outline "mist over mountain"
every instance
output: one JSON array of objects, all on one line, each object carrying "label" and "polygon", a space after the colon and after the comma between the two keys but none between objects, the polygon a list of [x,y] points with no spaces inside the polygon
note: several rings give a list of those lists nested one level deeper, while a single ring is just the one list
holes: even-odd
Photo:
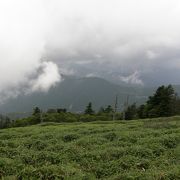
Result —
[{"label": "mist over mountain", "polygon": [[[13,112],[30,112],[33,108],[37,106],[45,110],[52,108],[67,108],[68,111],[77,112],[83,112],[86,106],[90,102],[92,102],[94,110],[98,110],[102,106],[110,105],[114,106],[115,96],[118,95],[118,111],[122,110],[123,106],[127,99],[127,96],[129,96],[129,104],[133,103],[142,104],[147,100],[148,96],[152,95],[156,87],[133,86],[129,86],[124,84],[119,85],[101,78],[93,77],[84,78],[68,76],[65,76],[63,81],[57,86],[52,88],[47,92],[44,93],[40,92],[36,92],[32,94],[20,95],[16,98],[10,99],[5,103],[0,106],[0,111],[4,113]],[[180,93],[180,86],[176,86],[176,90]]]},{"label": "mist over mountain", "polygon": [[63,78],[61,74],[85,77],[100,77],[119,84],[123,83],[132,86],[155,86],[163,84],[180,84],[180,66],[180,4],[179,0],[158,0],[154,1],[144,0],[138,0],[138,2],[130,0],[71,0],[50,0],[18,0],[14,1],[10,0],[0,0],[0,7],[0,102],[4,103],[8,100],[22,95],[35,93],[32,97],[42,92],[48,94],[60,87]]}]

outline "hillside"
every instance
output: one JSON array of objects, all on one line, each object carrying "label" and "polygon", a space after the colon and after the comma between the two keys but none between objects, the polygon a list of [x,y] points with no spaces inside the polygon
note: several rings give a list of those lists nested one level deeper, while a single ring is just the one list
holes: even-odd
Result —
[{"label": "hillside", "polygon": [[51,179],[107,179],[111,180],[120,179],[144,179],[148,180],[157,179],[180,179],[180,117],[173,117],[171,118],[163,118],[147,120],[127,121],[102,122],[65,124],[45,124],[21,128],[15,128],[0,130],[0,178],[5,179]]},{"label": "hillside", "polygon": [[33,107],[38,106],[44,109],[58,107],[64,107],[71,111],[82,111],[91,100],[95,109],[99,109],[102,105],[103,106],[110,104],[114,104],[115,95],[118,94],[119,98],[119,106],[126,100],[127,95],[131,95],[130,101],[134,102],[136,97],[137,102],[144,102],[146,98],[140,94],[142,90],[138,88],[118,85],[112,83],[103,79],[99,78],[78,78],[66,77],[64,81],[57,86],[51,89],[46,93],[35,93],[28,95],[20,95],[15,99],[11,99],[6,103],[0,107],[0,112],[27,112],[31,111]]},{"label": "hillside", "polygon": [[[36,105],[44,109],[62,107],[66,108],[70,111],[83,111],[88,103],[89,102],[93,102],[93,108],[97,110],[102,106],[110,105],[114,105],[115,95],[118,94],[118,105],[119,109],[122,109],[123,105],[126,100],[129,94],[129,103],[135,102],[138,104],[144,103],[147,100],[148,96],[152,95],[156,88],[150,87],[143,87],[119,85],[115,84],[103,79],[94,77],[88,78],[81,78],[65,77],[64,81],[59,84],[55,87],[51,89],[46,93],[35,93],[28,95],[21,95],[14,99],[9,99],[9,101],[4,104],[0,106],[0,112],[6,113],[9,112],[30,112]],[[180,86],[175,86],[176,91],[180,94]],[[9,115],[14,117],[14,114]],[[24,115],[22,113],[22,118]]]}]

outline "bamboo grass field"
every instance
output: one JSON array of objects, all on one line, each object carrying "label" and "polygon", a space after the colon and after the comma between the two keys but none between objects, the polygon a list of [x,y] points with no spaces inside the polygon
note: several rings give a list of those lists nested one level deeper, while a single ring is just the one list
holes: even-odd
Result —
[{"label": "bamboo grass field", "polygon": [[56,179],[75,179],[79,180],[103,179],[116,180],[123,179],[158,180],[165,179],[169,180],[180,179],[180,117],[176,116],[177,117],[126,121],[118,121],[79,123],[47,123],[25,127],[13,128],[0,130],[0,177],[5,180],[28,179],[47,179],[51,180]]}]

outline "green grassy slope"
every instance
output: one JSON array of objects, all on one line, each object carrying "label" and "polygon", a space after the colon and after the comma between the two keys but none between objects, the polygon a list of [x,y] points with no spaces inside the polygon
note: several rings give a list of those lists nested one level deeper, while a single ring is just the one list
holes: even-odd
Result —
[{"label": "green grassy slope", "polygon": [[180,179],[180,117],[175,117],[171,118],[165,118],[150,120],[144,120],[124,122],[123,121],[67,124],[48,124],[20,128],[16,128],[0,130],[0,175],[2,179],[62,179],[113,179],[164,179]]}]

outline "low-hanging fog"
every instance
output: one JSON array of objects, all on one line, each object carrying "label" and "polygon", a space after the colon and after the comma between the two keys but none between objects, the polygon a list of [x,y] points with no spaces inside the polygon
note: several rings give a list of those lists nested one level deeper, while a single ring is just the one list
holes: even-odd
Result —
[{"label": "low-hanging fog", "polygon": [[164,84],[165,83],[180,84],[180,0],[78,0],[15,0],[0,0],[0,99],[3,103],[8,97],[14,97],[21,93],[32,93],[36,91],[47,92],[51,87],[55,86],[63,80],[61,74],[89,77],[94,76],[103,77],[115,81],[124,82],[129,84],[144,85]]}]

